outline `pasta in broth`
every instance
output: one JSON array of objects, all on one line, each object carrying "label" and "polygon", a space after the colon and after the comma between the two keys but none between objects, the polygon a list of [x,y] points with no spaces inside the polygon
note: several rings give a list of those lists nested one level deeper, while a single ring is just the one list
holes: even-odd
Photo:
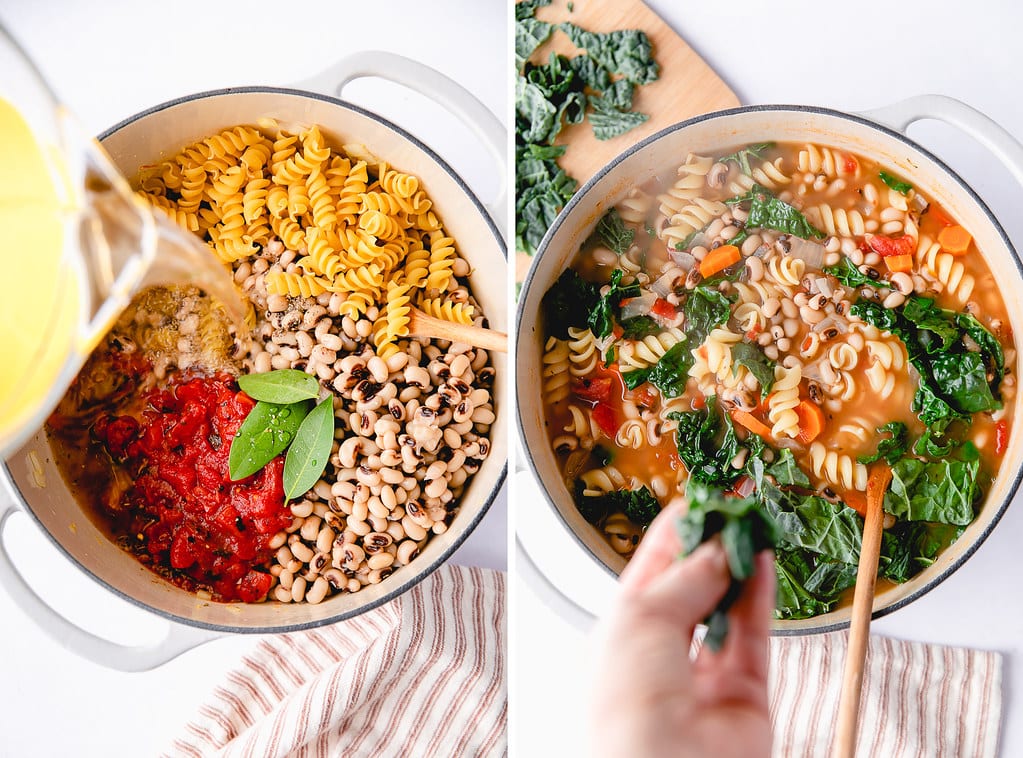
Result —
[{"label": "pasta in broth", "polygon": [[894,478],[885,497],[885,536],[878,576],[892,582],[906,581],[926,566],[973,520],[1007,445],[1015,383],[1015,350],[999,288],[969,233],[907,182],[866,158],[819,145],[763,143],[712,156],[689,155],[676,172],[636,189],[602,220],[573,263],[544,298],[547,329],[543,378],[549,435],[581,513],[626,557],[634,551],[648,522],[691,478],[742,495],[753,494],[784,531],[777,558],[779,618],[804,618],[827,612],[840,602],[854,582],[871,467],[890,466]]}]

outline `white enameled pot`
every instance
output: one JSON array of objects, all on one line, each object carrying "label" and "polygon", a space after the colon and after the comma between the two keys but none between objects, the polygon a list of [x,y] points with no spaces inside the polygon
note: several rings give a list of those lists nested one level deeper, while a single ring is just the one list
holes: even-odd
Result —
[{"label": "white enameled pot", "polygon": [[[359,144],[388,164],[418,177],[471,269],[470,285],[494,328],[507,332],[507,250],[502,236],[505,202],[498,198],[489,210],[440,156],[410,134],[386,120],[336,97],[349,81],[366,75],[387,78],[427,95],[465,122],[491,152],[498,174],[505,175],[505,131],[495,117],[467,91],[435,71],[413,61],[388,53],[365,53],[342,62],[296,89],[249,87],[203,93],[172,101],[138,114],[107,131],[100,140],[120,171],[131,178],[142,166],[169,157],[189,143],[229,127],[274,119],[285,129],[317,124],[331,145]],[[47,632],[76,652],[108,666],[128,670],[150,669],[203,641],[227,632],[282,632],[313,627],[348,618],[386,602],[414,586],[451,555],[483,517],[505,479],[510,418],[501,401],[509,376],[506,356],[493,353],[496,420],[491,429],[492,451],[464,492],[457,515],[446,532],[433,538],[411,565],[355,594],[339,594],[319,604],[221,604],[203,601],[157,577],[103,535],[78,506],[56,467],[42,430],[7,460],[6,472],[16,503],[0,514],[0,529],[20,506],[28,511],[53,542],[87,574],[125,599],[173,621],[165,640],[149,647],[126,648],[89,635],[54,612],[35,593],[13,565],[0,539],[0,583]]]},{"label": "white enameled pot", "polygon": [[[604,213],[658,171],[680,164],[688,153],[709,154],[734,145],[772,141],[821,144],[873,157],[910,179],[924,195],[939,202],[971,231],[1000,285],[1015,335],[1023,334],[1023,268],[1006,234],[978,195],[943,162],[904,135],[907,126],[922,119],[938,119],[957,126],[990,149],[1023,185],[1023,148],[1011,135],[985,116],[957,100],[934,95],[918,97],[865,114],[847,114],[813,106],[752,106],[713,113],[671,126],[625,152],[593,177],[572,199],[546,234],[521,292],[517,316],[515,380],[520,439],[529,471],[518,472],[518,492],[543,492],[539,497],[521,497],[517,531],[517,567],[544,598],[569,620],[584,627],[606,611],[625,562],[580,515],[562,478],[545,429],[541,392],[543,326],[540,314],[542,297],[566,267]],[[873,609],[875,617],[890,613],[926,593],[963,564],[989,535],[1012,500],[1023,474],[1023,434],[1013,433],[1000,472],[976,518],[960,539],[914,579],[876,596]],[[849,624],[849,606],[811,619],[774,622],[777,634],[799,634],[837,630]],[[1013,402],[1018,425],[1023,395],[1018,393]]]}]

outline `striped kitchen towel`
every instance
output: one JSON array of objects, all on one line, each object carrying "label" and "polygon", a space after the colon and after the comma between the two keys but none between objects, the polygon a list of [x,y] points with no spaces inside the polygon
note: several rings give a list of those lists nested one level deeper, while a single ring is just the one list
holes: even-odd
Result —
[{"label": "striped kitchen towel", "polygon": [[505,645],[505,577],[501,572],[445,564],[407,593],[381,607],[327,627],[268,638],[231,673],[168,752],[173,756],[254,756],[260,758],[344,756],[348,758],[387,756],[501,756],[507,753]]},{"label": "striped kitchen towel", "polygon": [[[1002,705],[1002,659],[999,653],[942,646],[871,636],[865,665],[856,756],[862,757],[994,758],[997,754]],[[848,639],[847,631],[820,635],[772,639],[770,676],[771,714],[774,731],[774,757],[779,758],[824,758],[831,753]]]}]

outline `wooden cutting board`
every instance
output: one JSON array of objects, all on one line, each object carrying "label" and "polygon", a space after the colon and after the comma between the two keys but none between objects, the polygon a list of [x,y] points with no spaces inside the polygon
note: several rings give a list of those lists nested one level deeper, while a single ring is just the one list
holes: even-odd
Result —
[{"label": "wooden cutting board", "polygon": [[[613,158],[651,134],[673,124],[700,114],[737,106],[740,102],[734,93],[683,39],[641,0],[573,0],[571,12],[568,0],[553,0],[552,4],[538,9],[535,17],[549,23],[571,22],[588,31],[605,33],[621,29],[642,29],[652,42],[655,59],[660,66],[660,76],[655,82],[634,88],[633,108],[650,116],[647,122],[611,140],[601,141],[595,138],[588,121],[564,127],[556,143],[569,145],[566,154],[559,159],[559,164],[582,185]],[[536,50],[530,60],[538,64],[546,63],[552,51],[572,57],[581,53],[562,31],[556,30],[548,41]],[[520,252],[517,257],[517,281],[522,281],[532,259]]]}]

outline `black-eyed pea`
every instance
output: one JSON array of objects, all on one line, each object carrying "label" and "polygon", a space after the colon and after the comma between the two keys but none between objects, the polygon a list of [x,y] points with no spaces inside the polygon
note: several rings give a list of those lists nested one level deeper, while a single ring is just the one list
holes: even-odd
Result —
[{"label": "black-eyed pea", "polygon": [[348,520],[347,527],[358,536],[363,537],[373,531],[370,525],[367,521],[355,520],[354,517]]},{"label": "black-eyed pea", "polygon": [[471,400],[466,398],[453,408],[452,415],[452,420],[457,424],[461,424],[467,422],[471,423],[474,421],[473,416],[475,408]]},{"label": "black-eyed pea", "polygon": [[333,567],[323,572],[322,576],[328,583],[331,589],[337,591],[341,591],[347,588],[347,578],[337,567]]},{"label": "black-eyed pea", "polygon": [[446,532],[448,528],[446,524],[442,521],[438,521],[431,526],[431,531],[436,535],[442,534]]},{"label": "black-eyed pea", "polygon": [[375,569],[370,571],[367,576],[367,580],[368,584],[378,584],[393,572],[388,566],[387,568]]},{"label": "black-eyed pea", "polygon": [[326,514],[323,519],[324,524],[336,532],[344,529],[344,520],[339,514],[332,511]]},{"label": "black-eyed pea", "polygon": [[394,562],[394,556],[387,552],[381,552],[370,557],[367,562],[371,570],[378,570],[390,567]]},{"label": "black-eyed pea", "polygon": [[363,442],[363,438],[358,436],[353,436],[345,439],[339,447],[338,456],[340,462],[343,467],[350,468],[354,468]]},{"label": "black-eyed pea", "polygon": [[479,407],[474,410],[472,414],[472,419],[475,425],[489,425],[494,423],[496,417],[493,411],[486,407]]},{"label": "black-eyed pea", "polygon": [[405,532],[399,521],[400,520],[395,520],[388,524],[387,532],[395,542],[399,542],[405,538]]},{"label": "black-eyed pea", "polygon": [[353,593],[357,592],[361,589],[363,585],[358,579],[353,577],[348,580],[347,587],[348,591]]},{"label": "black-eyed pea", "polygon": [[300,356],[304,358],[309,358],[315,343],[311,335],[305,331],[299,331],[296,335],[298,352]]},{"label": "black-eyed pea", "polygon": [[280,565],[287,566],[294,560],[294,556],[290,548],[286,544],[278,549],[275,555],[275,558]]},{"label": "black-eyed pea", "polygon": [[469,394],[468,397],[472,402],[474,406],[480,406],[489,404],[491,401],[490,391],[481,388],[472,390]]},{"label": "black-eyed pea", "polygon": [[290,509],[293,516],[304,519],[310,516],[313,512],[313,502],[304,499],[291,505]]},{"label": "black-eyed pea", "polygon": [[456,355],[451,361],[450,366],[450,374],[455,377],[460,377],[470,369],[470,357],[464,353]]},{"label": "black-eyed pea", "polygon": [[291,550],[297,560],[301,561],[304,565],[310,562],[316,553],[308,546],[304,543],[296,543],[291,546]]},{"label": "black-eyed pea", "polygon": [[316,539],[316,550],[322,553],[328,553],[336,538],[336,532],[328,526],[324,526],[320,531]]},{"label": "black-eyed pea", "polygon": [[304,563],[296,558],[293,558],[287,565],[285,568],[294,574],[296,574],[302,570]]},{"label": "black-eyed pea", "polygon": [[[307,573],[310,577],[319,574],[330,566],[332,556],[326,551],[317,551],[309,563],[309,569]],[[328,544],[328,550],[333,549]]]},{"label": "black-eyed pea", "polygon": [[352,507],[351,518],[357,521],[366,521],[369,516],[368,500],[366,501],[353,502]]},{"label": "black-eyed pea", "polygon": [[291,595],[293,602],[300,602],[304,599],[307,585],[306,579],[300,576],[295,578],[291,588]]},{"label": "black-eyed pea", "polygon": [[326,578],[319,576],[313,583],[306,593],[306,602],[313,604],[317,604],[323,601],[326,597],[330,589],[330,584]]},{"label": "black-eyed pea", "polygon": [[444,461],[437,460],[430,464],[425,474],[424,479],[431,480],[442,476],[446,471],[446,465]]},{"label": "black-eyed pea", "polygon": [[454,493],[450,490],[450,481],[448,484],[448,488],[440,495],[440,499],[442,503],[446,504],[452,501],[454,497]]},{"label": "black-eyed pea", "polygon": [[443,477],[442,477],[428,481],[424,489],[426,496],[432,498],[439,498],[443,492],[447,490],[447,480]]},{"label": "black-eyed pea", "polygon": [[280,586],[290,591],[294,580],[294,573],[283,569],[278,578],[279,587]]},{"label": "black-eyed pea", "polygon": [[372,527],[373,531],[380,532],[386,532],[387,525],[388,523],[386,517],[383,518],[370,514],[369,518],[369,522]]},{"label": "black-eyed pea", "polygon": [[345,560],[345,548],[344,544],[341,545],[335,544],[331,551],[331,565],[336,568],[340,569],[344,564]]},{"label": "black-eyed pea", "polygon": [[402,468],[405,473],[414,473],[419,467],[421,462],[421,458],[412,447],[404,446],[401,448]]},{"label": "black-eyed pea", "polygon": [[390,508],[384,505],[379,496],[373,495],[368,502],[369,511],[373,516],[386,519],[390,512]]},{"label": "black-eyed pea", "polygon": [[389,512],[395,508],[398,504],[397,496],[392,486],[382,486],[380,493],[380,500],[382,504]]},{"label": "black-eyed pea", "polygon": [[464,469],[460,467],[452,472],[449,482],[449,488],[453,489],[463,486],[467,478],[467,474]]},{"label": "black-eyed pea", "polygon": [[270,549],[277,550],[286,544],[288,535],[287,532],[282,531],[275,534],[271,539],[269,543]]},{"label": "black-eyed pea", "polygon": [[299,533],[304,541],[308,543],[316,540],[322,523],[322,519],[316,516],[311,516],[306,518]]},{"label": "black-eyed pea", "polygon": [[406,539],[399,544],[397,550],[395,563],[398,565],[408,565],[411,561],[418,553],[419,547],[416,541],[410,539]]},{"label": "black-eyed pea", "polygon": [[265,351],[258,354],[254,360],[253,367],[254,373],[268,373],[272,368],[271,362],[272,356],[269,352],[265,352]]},{"label": "black-eyed pea", "polygon": [[278,578],[285,569],[279,564],[275,563],[270,567],[269,572],[273,577]]},{"label": "black-eyed pea", "polygon": [[345,567],[353,570],[363,563],[366,557],[363,547],[357,544],[345,543],[343,550],[343,562]]},{"label": "black-eyed pea", "polygon": [[[452,421],[453,411],[451,407],[445,407],[439,411],[436,420],[436,425],[439,427],[445,427]],[[442,432],[439,438],[440,440],[442,437]]]},{"label": "black-eyed pea", "polygon": [[380,472],[371,469],[365,466],[359,466],[356,470],[356,477],[360,484],[364,484],[370,486],[377,486],[380,484],[381,480]]},{"label": "black-eyed pea", "polygon": [[280,354],[272,355],[271,362],[271,368],[279,370],[291,368],[292,362]]},{"label": "black-eyed pea", "polygon": [[461,470],[466,459],[465,453],[458,447],[452,446],[453,453],[452,451],[451,457],[446,466],[446,471],[452,473]]},{"label": "black-eyed pea", "polygon": [[380,460],[382,465],[389,468],[399,467],[402,463],[402,457],[397,448],[396,443],[394,448],[385,449],[381,451]]},{"label": "black-eyed pea", "polygon": [[281,294],[272,294],[267,296],[267,310],[272,313],[282,313],[286,311],[288,307],[288,302],[287,297]]},{"label": "black-eyed pea", "polygon": [[425,539],[428,533],[426,526],[422,525],[407,514],[401,521],[401,525],[408,537],[417,542]]},{"label": "black-eyed pea", "polygon": [[318,363],[312,364],[311,362],[310,366],[314,366],[316,376],[321,380],[325,382],[331,382],[335,377],[336,373],[332,366],[326,364]]},{"label": "black-eyed pea", "polygon": [[291,590],[278,585],[274,590],[273,597],[278,601],[284,603],[288,603],[292,602],[292,597]]},{"label": "black-eyed pea", "polygon": [[444,443],[450,448],[456,450],[461,447],[462,442],[461,435],[450,426],[444,427],[443,436]]},{"label": "black-eyed pea", "polygon": [[328,500],[328,502],[319,501],[313,504],[313,514],[321,519],[325,518],[326,514],[332,510],[331,506],[333,501]]}]

